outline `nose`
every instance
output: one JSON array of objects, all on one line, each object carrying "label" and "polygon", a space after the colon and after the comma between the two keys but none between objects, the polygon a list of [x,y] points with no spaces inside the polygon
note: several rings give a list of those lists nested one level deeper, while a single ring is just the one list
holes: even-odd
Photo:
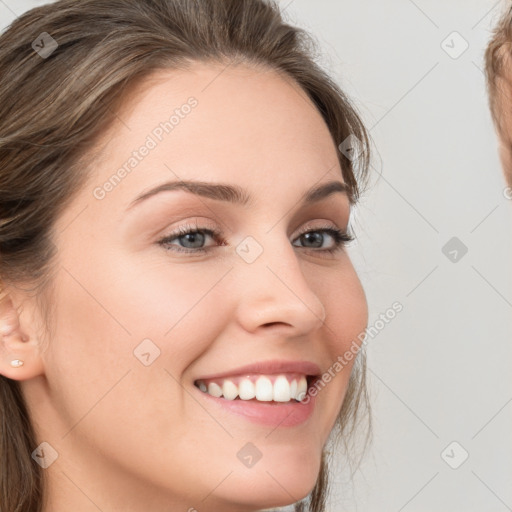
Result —
[{"label": "nose", "polygon": [[239,321],[248,332],[255,332],[260,329],[271,330],[286,336],[296,336],[305,335],[318,329],[324,324],[326,314],[324,306],[318,296],[307,281],[295,248],[285,239],[267,243],[262,253],[254,262],[248,263],[242,259],[237,262],[237,283],[243,283],[239,293],[240,300],[237,310]]}]

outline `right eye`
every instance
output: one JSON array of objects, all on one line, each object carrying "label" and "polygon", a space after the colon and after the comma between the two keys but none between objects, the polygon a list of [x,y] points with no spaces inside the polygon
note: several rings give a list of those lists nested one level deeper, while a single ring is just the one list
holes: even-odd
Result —
[{"label": "right eye", "polygon": [[[221,233],[220,231],[207,228],[202,228],[186,225],[181,227],[174,232],[156,242],[167,250],[184,253],[205,253],[211,249],[211,247],[203,247],[205,240],[208,236],[220,243],[217,245],[223,245],[226,243],[221,238]],[[173,243],[170,243],[176,241],[186,245],[184,247]]]}]

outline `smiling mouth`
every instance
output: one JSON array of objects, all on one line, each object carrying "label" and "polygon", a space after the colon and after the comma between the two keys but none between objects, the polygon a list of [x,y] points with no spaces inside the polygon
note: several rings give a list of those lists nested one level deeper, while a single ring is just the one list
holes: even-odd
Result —
[{"label": "smiling mouth", "polygon": [[318,377],[316,376],[297,373],[281,373],[279,374],[250,374],[238,376],[210,379],[199,379],[194,382],[195,386],[204,393],[214,397],[229,400],[249,401],[267,403],[294,403],[301,402],[307,395],[308,390]]}]

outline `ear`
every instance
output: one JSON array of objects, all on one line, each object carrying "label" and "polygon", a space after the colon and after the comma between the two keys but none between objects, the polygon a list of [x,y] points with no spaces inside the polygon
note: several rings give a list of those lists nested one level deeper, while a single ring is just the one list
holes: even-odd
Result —
[{"label": "ear", "polygon": [[[43,361],[40,355],[40,344],[36,332],[36,324],[33,316],[28,315],[33,306],[27,307],[27,312],[21,305],[25,300],[28,304],[31,299],[16,291],[4,287],[0,292],[0,374],[14,380],[27,380],[44,373]],[[14,366],[10,363],[16,360],[24,361],[22,366]]]}]

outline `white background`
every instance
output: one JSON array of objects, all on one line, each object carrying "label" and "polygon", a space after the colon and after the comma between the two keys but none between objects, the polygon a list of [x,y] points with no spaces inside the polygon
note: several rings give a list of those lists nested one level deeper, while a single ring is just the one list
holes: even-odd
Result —
[{"label": "white background", "polygon": [[[329,511],[400,512],[503,512],[512,508],[512,202],[504,197],[505,182],[499,166],[496,139],[487,106],[483,68],[483,53],[493,25],[507,2],[484,0],[320,0],[282,0],[287,20],[310,31],[320,44],[323,65],[351,97],[370,130],[376,148],[372,186],[354,212],[353,228],[359,240],[349,249],[368,296],[371,324],[397,300],[403,305],[403,311],[368,343],[369,382],[374,414],[374,442],[352,482],[342,459],[332,477],[333,490]],[[0,0],[0,24],[4,27],[25,10],[45,2],[13,0]],[[457,237],[469,250],[454,263],[441,250],[453,236]],[[462,448],[470,457],[455,470],[445,460],[457,466]],[[440,454],[455,440],[459,445],[444,458]],[[465,41],[470,47],[455,59]]]}]

